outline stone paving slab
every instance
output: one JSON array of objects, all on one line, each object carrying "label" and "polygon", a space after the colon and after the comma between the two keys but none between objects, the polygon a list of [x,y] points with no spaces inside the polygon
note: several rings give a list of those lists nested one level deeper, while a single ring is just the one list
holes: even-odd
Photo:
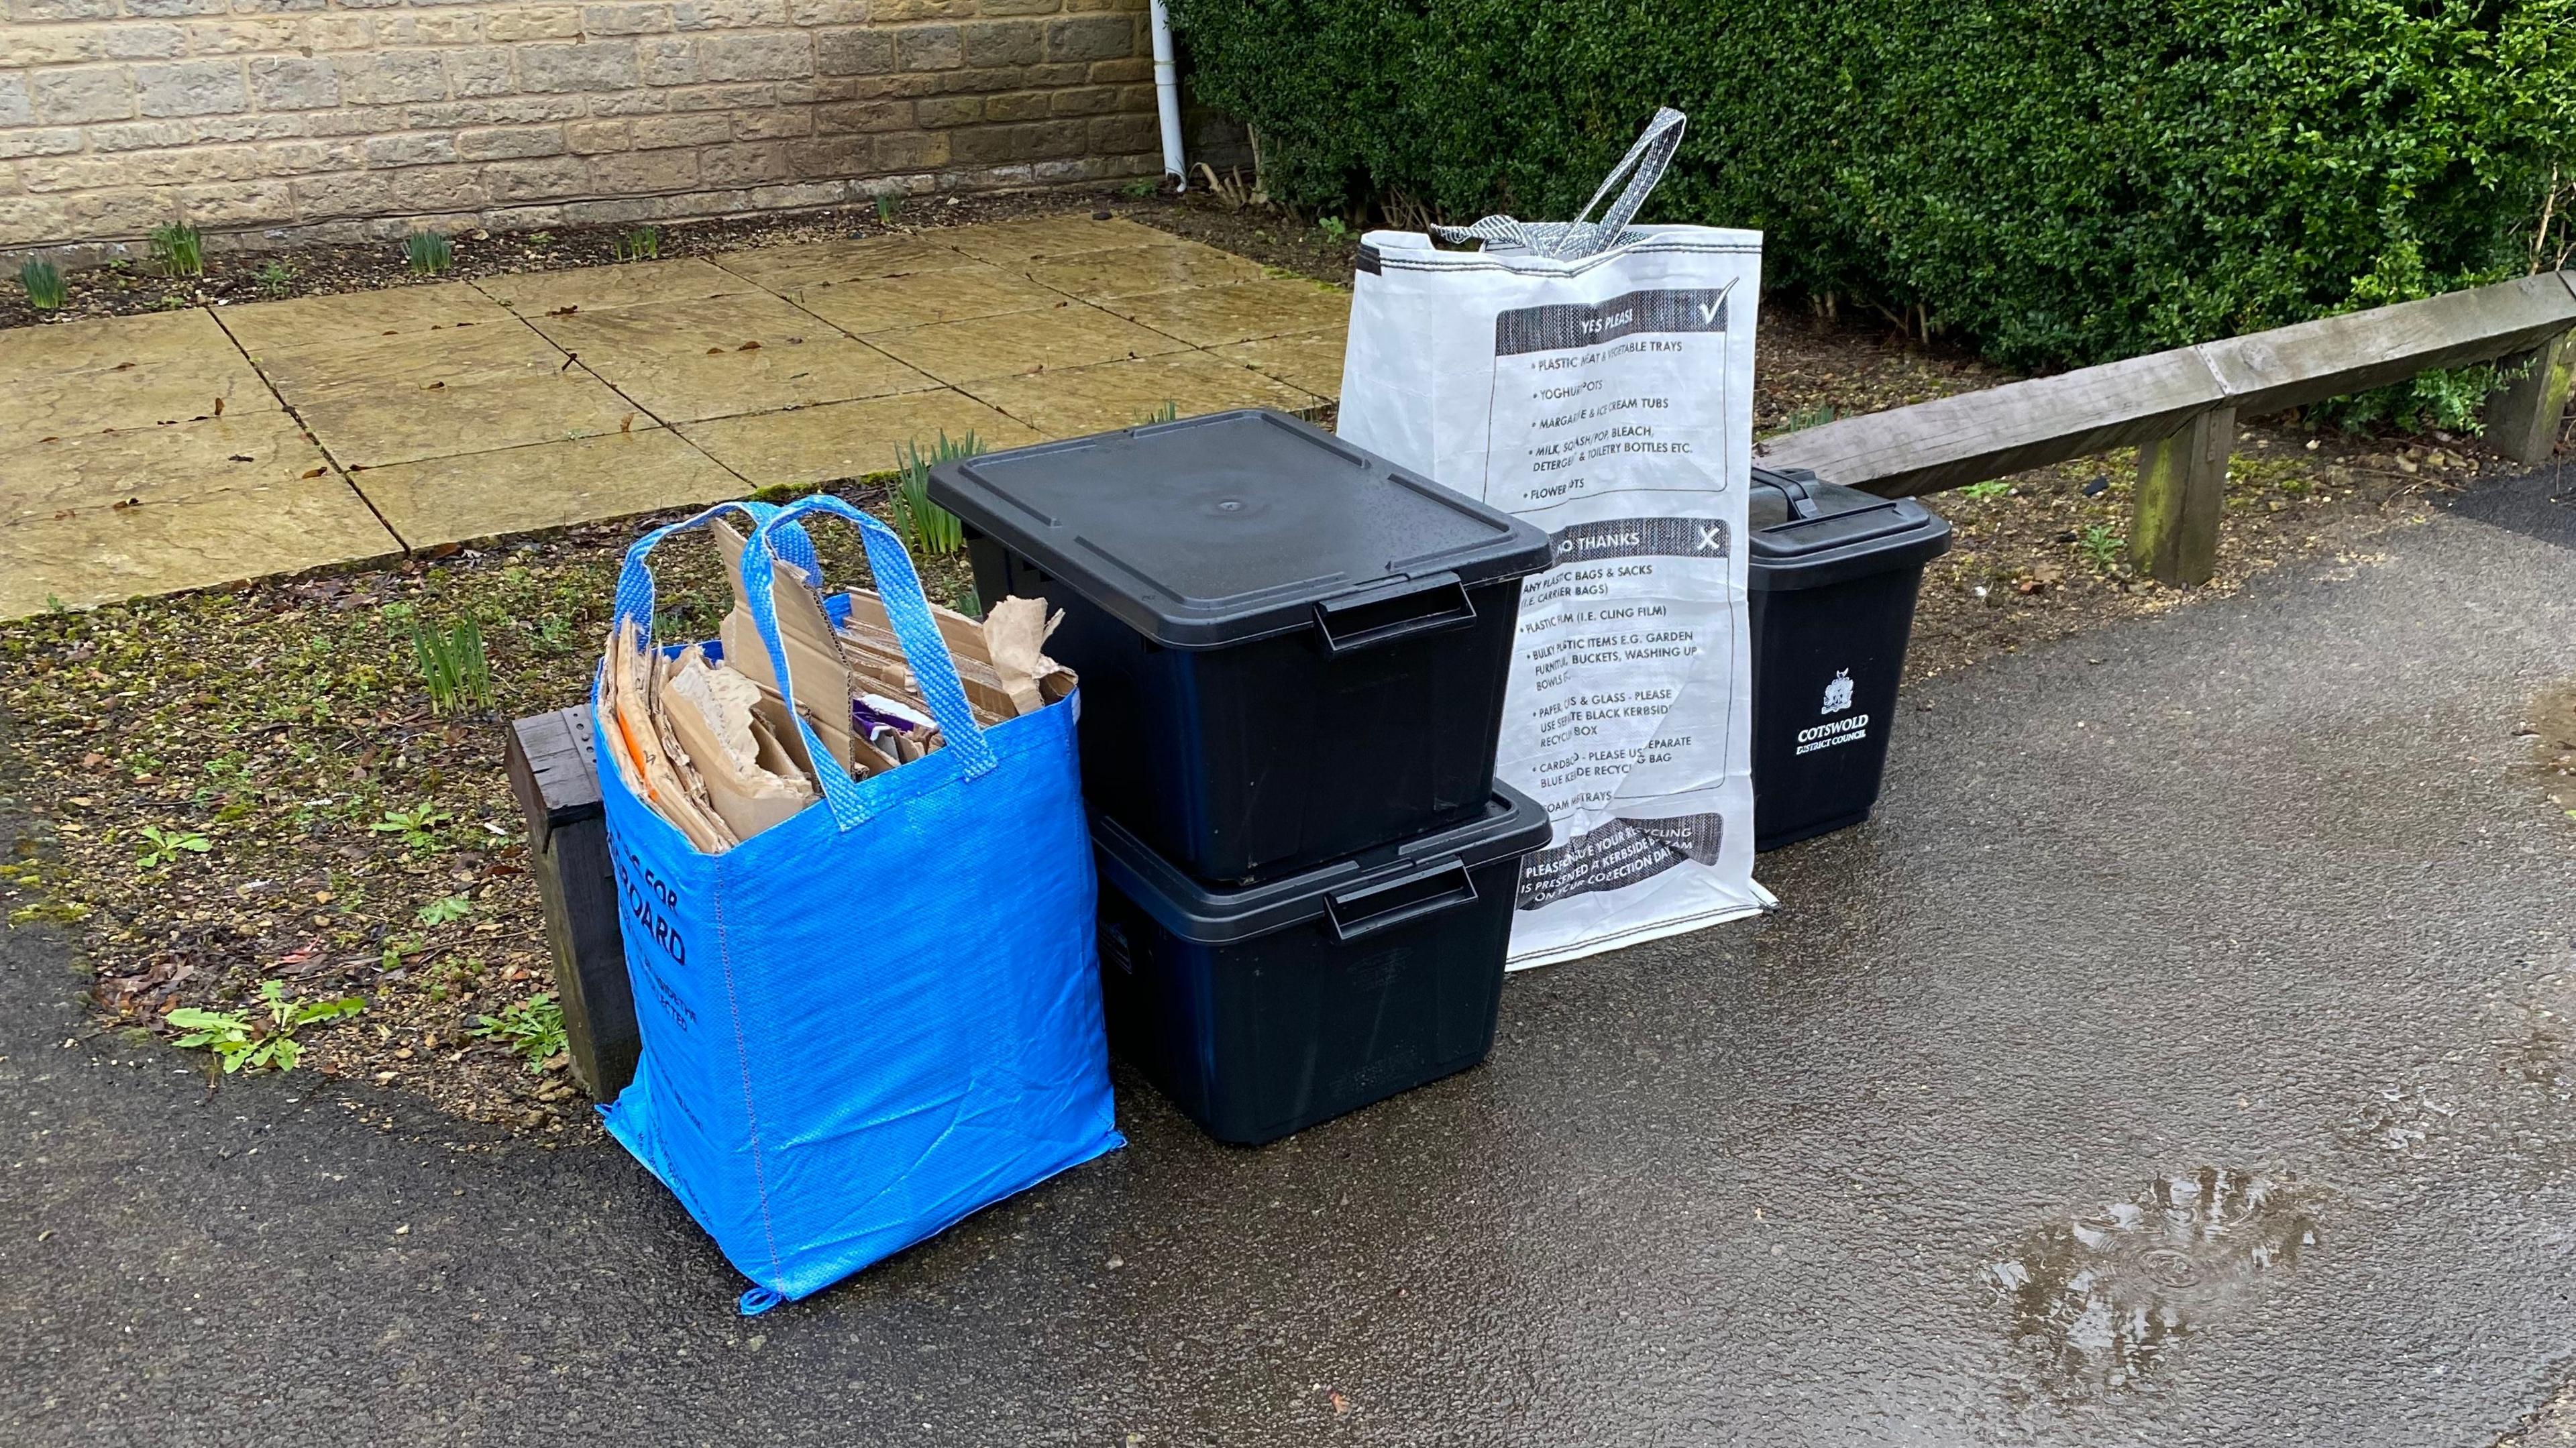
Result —
[{"label": "stone paving slab", "polygon": [[[12,451],[45,438],[184,422],[195,418],[281,410],[277,399],[208,312],[192,311],[110,319],[74,328],[22,329],[0,333],[0,393],[10,400],[0,411],[0,450]],[[75,330],[78,335],[58,341],[49,333]]]},{"label": "stone paving slab", "polygon": [[1198,347],[1212,347],[1347,324],[1349,295],[1305,279],[1277,279],[1159,292],[1104,301],[1101,307],[1147,328]]},{"label": "stone paving slab", "polygon": [[758,287],[731,272],[700,258],[495,277],[477,284],[482,294],[522,316],[531,317],[574,309],[593,309],[663,302],[683,302],[759,291]]},{"label": "stone paving slab", "polygon": [[274,573],[374,560],[400,553],[401,545],[286,413],[273,409],[179,424],[86,434],[5,449],[9,464],[0,479],[0,617],[21,617],[57,604],[77,608],[144,594],[237,582]]},{"label": "stone paving slab", "polygon": [[1158,408],[1170,403],[1182,417],[1257,405],[1291,412],[1309,405],[1300,389],[1201,351],[1180,351],[1161,355],[988,379],[965,384],[965,392],[1052,437],[1075,436],[1133,426],[1152,420]]},{"label": "stone paving slab", "polygon": [[1319,397],[1337,398],[1340,392],[1347,337],[1346,326],[1338,324],[1325,331],[1267,338],[1210,349],[1211,355],[1247,368]]},{"label": "stone paving slab", "polygon": [[903,445],[970,433],[996,449],[1141,422],[1169,403],[1182,415],[1254,404],[1308,412],[1336,398],[1348,294],[1131,221],[1076,214],[899,236],[800,243],[722,254],[0,331],[0,533],[0,617],[381,558],[395,553],[884,472]]},{"label": "stone paving slab", "polygon": [[582,367],[651,415],[666,422],[685,422],[930,389],[938,383],[878,350],[819,323],[815,314],[765,292],[586,309],[570,315],[542,315],[529,321],[546,341],[580,358]]},{"label": "stone paving slab", "polygon": [[682,425],[679,430],[686,439],[745,480],[748,487],[801,486],[892,470],[905,443],[916,443],[926,451],[942,433],[960,440],[970,432],[991,451],[1043,441],[1048,435],[953,388],[938,389],[781,412]]},{"label": "stone paving slab", "polygon": [[568,512],[602,519],[709,503],[743,495],[742,477],[667,428],[650,428],[368,469],[353,475],[358,490],[399,537],[415,548],[498,537],[557,525]]},{"label": "stone paving slab", "polygon": [[783,291],[782,295],[811,314],[861,337],[907,328],[1014,313],[1053,309],[1066,303],[1065,295],[1002,268],[961,258],[963,266],[888,276],[810,281]]},{"label": "stone paving slab", "polygon": [[1084,252],[1027,266],[1023,270],[1032,281],[1083,300],[1099,302],[1112,298],[1263,279],[1268,270],[1247,259],[1196,243],[1176,245],[1143,245]]},{"label": "stone paving slab", "polygon": [[1074,367],[1185,349],[1189,344],[1097,309],[1067,301],[1059,307],[1031,313],[1011,313],[873,334],[867,340],[884,352],[945,381],[961,383],[997,377],[1033,374],[1052,368]]}]

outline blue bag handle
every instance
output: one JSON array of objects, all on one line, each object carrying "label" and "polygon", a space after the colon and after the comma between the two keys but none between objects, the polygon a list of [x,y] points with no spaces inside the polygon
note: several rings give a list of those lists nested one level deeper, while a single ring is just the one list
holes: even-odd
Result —
[{"label": "blue bag handle", "polygon": [[743,574],[753,620],[768,651],[789,711],[806,743],[822,791],[840,829],[845,832],[866,822],[874,814],[865,792],[830,755],[795,705],[789,665],[776,622],[770,561],[772,533],[780,535],[779,556],[795,562],[788,549],[802,547],[810,557],[811,544],[797,520],[811,513],[830,513],[859,527],[870,569],[899,645],[945,742],[943,753],[956,755],[964,778],[973,779],[994,769],[997,760],[982,728],[975,722],[952,656],[941,636],[908,553],[899,537],[884,523],[830,494],[814,494],[770,513],[750,539],[743,560]]},{"label": "blue bag handle", "polygon": [[[647,559],[658,545],[673,534],[699,530],[728,513],[740,511],[749,521],[753,535],[757,535],[779,506],[747,500],[720,502],[681,522],[647,532],[630,545],[621,568],[610,635],[612,644],[621,625],[630,617],[639,621],[641,638],[649,649],[654,641],[655,587]],[[809,537],[797,526],[784,529],[776,555],[802,570],[809,579],[820,579],[820,566]],[[764,565],[760,573],[765,581],[768,570]]]}]

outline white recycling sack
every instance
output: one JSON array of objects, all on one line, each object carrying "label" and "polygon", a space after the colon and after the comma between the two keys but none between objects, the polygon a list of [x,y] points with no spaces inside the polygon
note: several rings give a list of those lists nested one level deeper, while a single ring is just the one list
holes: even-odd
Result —
[{"label": "white recycling sack", "polygon": [[[1628,225],[1682,138],[1682,114],[1664,109],[1574,223],[1523,223],[1497,216],[1443,237],[1483,241],[1482,251],[1440,250],[1422,233],[1375,231],[1362,238],[1337,429],[1346,439],[1549,531],[1557,561],[1525,584],[1498,759],[1499,777],[1545,805],[1554,826],[1550,845],[1526,861],[1511,943],[1511,968],[1538,966],[1710,925],[1764,909],[1772,898],[1754,882],[1745,528],[1761,233],[1703,227]],[[1597,225],[1589,217],[1625,173],[1628,186]]]}]

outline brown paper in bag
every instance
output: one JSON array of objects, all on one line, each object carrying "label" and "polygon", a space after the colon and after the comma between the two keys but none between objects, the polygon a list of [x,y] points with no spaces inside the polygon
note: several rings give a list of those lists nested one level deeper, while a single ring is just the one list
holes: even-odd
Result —
[{"label": "brown paper in bag", "polygon": [[771,736],[765,745],[753,713],[762,696],[754,683],[736,671],[708,664],[701,650],[691,647],[671,666],[662,684],[661,710],[704,786],[711,808],[737,837],[745,840],[791,817],[814,801],[817,793]]},{"label": "brown paper in bag", "polygon": [[620,768],[631,765],[633,775],[641,780],[645,802],[683,834],[702,853],[720,853],[736,842],[730,831],[695,799],[670,758],[652,707],[654,673],[635,620],[621,621],[607,660],[613,746],[625,756]]},{"label": "brown paper in bag", "polygon": [[987,653],[1000,686],[1010,700],[1017,715],[1033,714],[1048,702],[1039,682],[1061,668],[1044,654],[1042,645],[1064,618],[1060,610],[1051,619],[1042,600],[1011,595],[993,605],[982,625]]},{"label": "brown paper in bag", "polygon": [[[799,711],[835,758],[855,776],[869,771],[854,757],[848,705],[853,692],[848,663],[839,649],[816,587],[791,565],[772,558],[773,607],[783,648],[799,692]],[[717,542],[734,595],[734,606],[720,623],[719,636],[727,665],[773,695],[781,694],[769,654],[752,619],[741,571],[747,540],[727,522],[718,519],[708,527]]]}]

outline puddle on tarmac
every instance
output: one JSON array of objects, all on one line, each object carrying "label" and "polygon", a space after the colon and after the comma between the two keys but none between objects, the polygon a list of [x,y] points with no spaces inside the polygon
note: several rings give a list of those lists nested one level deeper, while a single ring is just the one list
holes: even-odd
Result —
[{"label": "puddle on tarmac", "polygon": [[2576,819],[2576,679],[2546,689],[2532,699],[2512,732],[2527,737],[2530,748],[2525,767],[2540,783],[2553,806]]},{"label": "puddle on tarmac", "polygon": [[2261,1291],[2266,1280],[2289,1272],[2317,1242],[2314,1217],[2317,1189],[2287,1178],[2205,1167],[2196,1173],[2160,1179],[2132,1200],[2035,1230],[2019,1258],[1988,1265],[1982,1276],[2011,1315],[2014,1337],[2041,1359],[2043,1375],[2054,1389],[2080,1392],[2134,1386],[2187,1338]]}]

